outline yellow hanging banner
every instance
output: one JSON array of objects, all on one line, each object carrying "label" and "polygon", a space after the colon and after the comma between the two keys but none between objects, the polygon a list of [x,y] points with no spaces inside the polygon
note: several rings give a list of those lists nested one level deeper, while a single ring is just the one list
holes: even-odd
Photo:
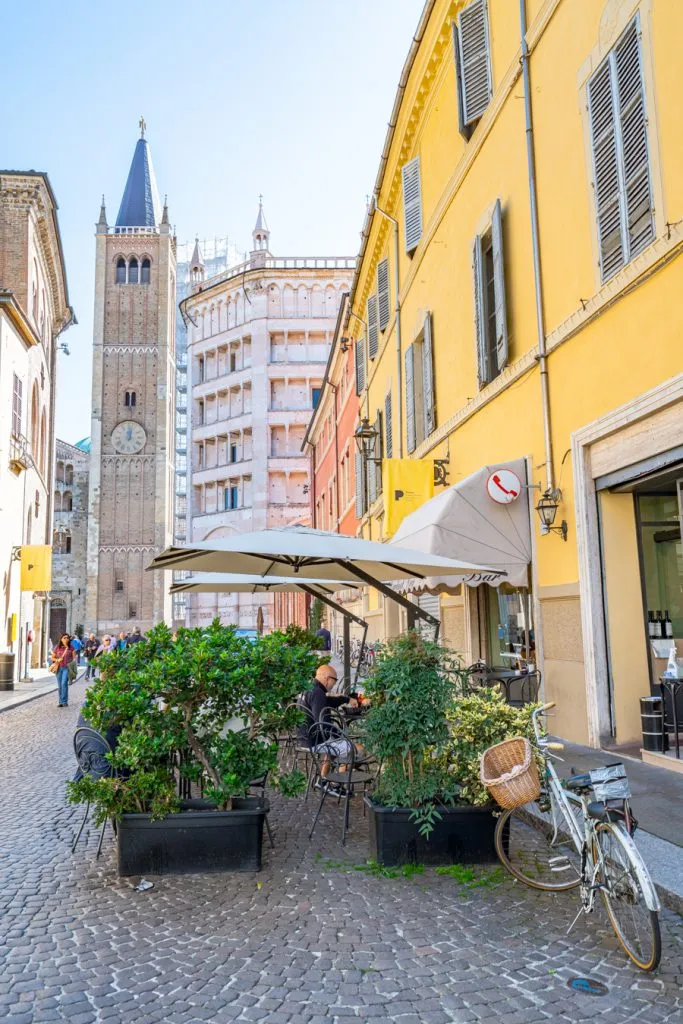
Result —
[{"label": "yellow hanging banner", "polygon": [[30,545],[21,547],[21,578],[20,587],[21,591],[50,591],[52,584],[52,545]]},{"label": "yellow hanging banner", "polygon": [[385,515],[384,526],[385,535],[390,538],[395,533],[405,516],[414,511],[434,496],[434,465],[432,460],[389,459],[383,461],[383,488]]}]

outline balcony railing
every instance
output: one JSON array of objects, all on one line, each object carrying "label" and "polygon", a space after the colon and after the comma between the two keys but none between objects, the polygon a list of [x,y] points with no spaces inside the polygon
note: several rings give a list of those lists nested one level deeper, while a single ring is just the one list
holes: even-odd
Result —
[{"label": "balcony railing", "polygon": [[276,257],[259,254],[254,259],[250,259],[204,281],[194,287],[192,293],[197,294],[209,287],[239,277],[252,270],[291,270],[302,269],[325,270],[344,270],[354,271],[356,264],[356,257]]},{"label": "balcony railing", "polygon": [[17,472],[28,469],[33,464],[33,460],[28,439],[24,436],[19,434],[12,434],[10,440],[10,446],[9,457],[10,467]]}]

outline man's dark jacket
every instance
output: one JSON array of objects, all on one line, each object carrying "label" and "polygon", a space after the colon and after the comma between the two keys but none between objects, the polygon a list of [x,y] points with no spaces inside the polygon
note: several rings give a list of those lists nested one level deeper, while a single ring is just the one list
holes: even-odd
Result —
[{"label": "man's dark jacket", "polygon": [[[339,707],[349,701],[349,697],[345,695],[337,696],[329,695],[322,684],[316,680],[312,689],[307,692],[302,702],[302,706],[306,713],[306,719],[299,727],[299,738],[303,745],[310,747],[323,742],[328,738],[330,730],[324,721],[324,713],[327,709]],[[311,729],[313,725],[319,726],[316,730]]]}]

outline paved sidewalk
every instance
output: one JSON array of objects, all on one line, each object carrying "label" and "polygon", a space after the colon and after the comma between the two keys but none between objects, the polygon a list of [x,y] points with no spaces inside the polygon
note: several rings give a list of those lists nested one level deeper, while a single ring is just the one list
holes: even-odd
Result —
[{"label": "paved sidewalk", "polygon": [[[45,669],[40,668],[29,670],[30,682],[16,682],[14,690],[0,691],[0,713],[56,691],[57,687],[55,676]],[[79,666],[78,678],[72,686],[82,682],[85,672],[85,666]]]},{"label": "paved sidewalk", "polygon": [[[485,887],[471,888],[430,869],[411,877],[379,877],[356,868],[367,860],[367,824],[358,801],[353,800],[351,834],[345,849],[341,845],[341,807],[326,805],[312,842],[307,839],[313,804],[272,797],[276,849],[265,846],[262,873],[154,878],[154,889],[136,894],[132,880],[116,877],[113,838],[108,830],[102,858],[95,860],[98,829],[91,827],[73,856],[69,845],[82,812],[64,802],[64,780],[74,773],[72,738],[84,689],[77,686],[68,710],[58,710],[51,695],[0,716],[0,1019],[5,1024],[106,1024],[188,1024],[263,1021],[267,1024],[386,1024],[577,1024],[591,1020],[603,1024],[683,1024],[683,920],[663,911],[663,965],[654,977],[641,974],[623,957],[602,909],[566,934],[576,910],[576,895],[534,893],[489,868]],[[568,990],[567,979],[586,975],[606,983],[609,993],[597,999]]]}]

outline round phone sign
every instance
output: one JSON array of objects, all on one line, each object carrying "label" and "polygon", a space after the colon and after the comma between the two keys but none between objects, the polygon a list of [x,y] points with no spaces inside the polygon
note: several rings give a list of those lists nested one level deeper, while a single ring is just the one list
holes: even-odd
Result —
[{"label": "round phone sign", "polygon": [[487,492],[492,499],[497,503],[502,504],[509,504],[518,499],[521,492],[521,483],[517,475],[509,469],[500,469],[491,473],[487,481]]}]

